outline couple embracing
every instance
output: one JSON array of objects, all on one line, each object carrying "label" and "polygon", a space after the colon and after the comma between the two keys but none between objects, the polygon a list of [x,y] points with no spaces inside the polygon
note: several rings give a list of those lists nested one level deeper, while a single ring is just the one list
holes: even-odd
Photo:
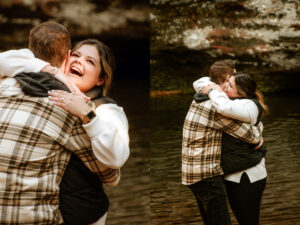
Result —
[{"label": "couple embracing", "polygon": [[0,224],[70,224],[74,225],[105,224],[105,220],[109,202],[103,188],[104,185],[116,186],[120,178],[120,169],[129,156],[128,122],[122,108],[107,96],[111,84],[114,65],[112,52],[107,46],[95,39],[90,39],[79,42],[70,52],[71,45],[70,36],[65,27],[55,22],[46,22],[36,26],[31,30],[29,40],[29,49],[13,50],[0,53],[0,124]]},{"label": "couple embracing", "polygon": [[261,200],[266,183],[267,172],[265,166],[265,158],[266,150],[263,144],[261,116],[267,112],[267,107],[264,103],[262,95],[257,89],[255,79],[246,73],[236,72],[234,66],[225,61],[217,61],[210,68],[209,77],[203,77],[193,83],[196,92],[184,122],[182,148],[182,183],[188,186],[196,198],[201,215],[205,225],[231,225],[227,201],[227,197],[234,213],[240,225],[258,225],[259,221]]}]

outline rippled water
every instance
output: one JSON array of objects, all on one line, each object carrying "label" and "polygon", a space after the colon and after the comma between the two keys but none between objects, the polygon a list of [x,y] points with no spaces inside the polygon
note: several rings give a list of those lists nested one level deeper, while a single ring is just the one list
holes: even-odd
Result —
[{"label": "rippled water", "polygon": [[128,119],[129,124],[130,146],[130,157],[121,170],[121,180],[118,186],[107,190],[111,203],[106,224],[107,225],[144,225],[149,224],[150,204],[149,186],[150,182],[150,170],[149,147],[149,101],[148,90],[144,84],[132,85],[124,84],[125,88],[118,89],[113,96],[116,101],[123,107]]},{"label": "rippled water", "polygon": [[[177,224],[203,224],[196,203],[192,194],[188,188],[181,184],[181,142],[183,122],[191,101],[191,96],[185,95],[151,99],[151,189],[150,212],[152,225]],[[266,165],[268,173],[267,185],[263,197],[261,208],[261,225],[293,225],[300,224],[300,103],[300,95],[296,96],[267,96],[266,101],[270,108],[270,113],[263,119],[264,127],[263,137],[268,150],[266,161]],[[232,219],[233,224],[237,224],[233,214]]]}]

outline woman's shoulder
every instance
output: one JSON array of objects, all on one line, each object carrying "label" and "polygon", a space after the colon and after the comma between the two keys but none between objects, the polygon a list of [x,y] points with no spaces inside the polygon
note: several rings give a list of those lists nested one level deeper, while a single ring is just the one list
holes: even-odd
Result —
[{"label": "woman's shoulder", "polygon": [[111,98],[107,96],[103,96],[95,99],[93,99],[93,102],[96,106],[96,111],[100,111],[98,112],[105,111],[114,111],[122,113],[124,113],[124,111],[122,107],[117,105],[116,101],[115,101]]},{"label": "woman's shoulder", "polygon": [[128,121],[125,113],[122,107],[118,106],[117,104],[111,103],[106,103],[108,104],[103,104],[99,105],[96,109],[96,114],[99,115],[99,118],[104,121],[109,121],[111,122],[125,124],[127,128],[128,126]]}]

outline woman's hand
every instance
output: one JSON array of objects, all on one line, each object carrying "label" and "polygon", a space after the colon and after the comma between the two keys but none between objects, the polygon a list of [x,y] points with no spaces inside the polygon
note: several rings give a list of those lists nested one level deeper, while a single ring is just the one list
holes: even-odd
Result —
[{"label": "woman's hand", "polygon": [[88,97],[80,95],[76,93],[70,93],[60,90],[53,90],[48,92],[49,96],[48,98],[52,101],[54,105],[58,106],[64,109],[70,113],[76,116],[82,120],[83,120],[83,117],[88,114],[87,113],[91,111],[91,107],[87,104],[87,99]]},{"label": "woman's hand", "polygon": [[213,84],[203,87],[202,92],[202,94],[208,94],[208,92],[210,89],[217,90],[220,92],[224,92],[223,91],[220,86],[215,84]]}]

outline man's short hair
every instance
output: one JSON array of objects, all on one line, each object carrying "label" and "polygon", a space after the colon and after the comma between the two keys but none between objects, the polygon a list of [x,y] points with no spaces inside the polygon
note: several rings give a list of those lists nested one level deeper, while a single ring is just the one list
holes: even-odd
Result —
[{"label": "man's short hair", "polygon": [[29,49],[33,52],[36,57],[48,62],[53,66],[60,67],[62,64],[67,54],[69,49],[71,48],[71,44],[70,35],[67,29],[62,25],[58,23],[54,22],[44,22],[32,28],[30,32],[29,41]]},{"label": "man's short hair", "polygon": [[219,85],[224,83],[226,79],[227,76],[232,74],[234,70],[234,65],[229,62],[221,60],[222,61],[217,61],[214,63],[212,65],[209,70],[209,76],[211,81]]}]

